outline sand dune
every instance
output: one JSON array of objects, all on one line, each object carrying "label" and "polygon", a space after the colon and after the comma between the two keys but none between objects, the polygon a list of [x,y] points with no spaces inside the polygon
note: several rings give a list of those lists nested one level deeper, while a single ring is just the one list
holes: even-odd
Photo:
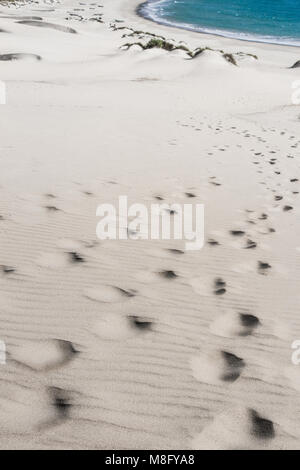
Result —
[{"label": "sand dune", "polygon": [[69,33],[76,34],[76,30],[75,29],[59,25],[46,22],[37,21],[33,20],[20,20],[22,21],[18,21],[18,23],[24,25],[33,26],[52,29],[66,33]]},{"label": "sand dune", "polygon": [[0,57],[0,61],[5,61],[24,60],[28,59],[37,60],[41,60],[41,56],[35,54],[17,53],[13,53],[9,54],[1,54]]},{"label": "sand dune", "polygon": [[[292,104],[293,82],[299,79],[299,68],[289,68],[299,60],[298,48],[251,43],[193,33],[157,25],[135,15],[135,0],[37,2],[0,4],[1,36],[1,79],[6,85],[6,104],[0,107],[0,340],[5,342],[8,362],[0,367],[0,424],[1,448],[82,449],[290,449],[299,448],[299,366],[292,364],[292,343],[300,337],[299,302],[299,199],[300,183],[299,158],[299,105]],[[187,251],[181,240],[98,240],[96,209],[100,203],[115,203],[120,195],[127,195],[131,203],[205,203],[205,247],[199,251]],[[166,49],[146,46],[163,37]],[[126,43],[140,43],[144,46],[124,47]]]}]

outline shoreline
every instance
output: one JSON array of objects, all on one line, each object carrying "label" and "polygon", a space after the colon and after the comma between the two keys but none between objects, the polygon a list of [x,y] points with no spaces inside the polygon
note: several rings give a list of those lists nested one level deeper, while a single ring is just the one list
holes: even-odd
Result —
[{"label": "shoreline", "polygon": [[106,9],[111,19],[123,17],[124,22],[129,26],[137,30],[147,31],[151,25],[151,32],[159,35],[164,36],[168,39],[173,39],[177,41],[184,41],[191,47],[195,49],[199,47],[208,47],[214,49],[222,49],[229,53],[241,52],[258,56],[260,63],[266,66],[287,68],[290,67],[299,60],[299,47],[293,46],[242,40],[229,38],[212,34],[208,34],[187,30],[173,26],[160,24],[138,14],[137,10],[141,4],[146,3],[139,0],[115,0],[116,3],[107,5]]},{"label": "shoreline", "polygon": [[279,42],[274,41],[261,38],[255,36],[243,37],[239,36],[246,33],[239,32],[235,33],[230,31],[221,30],[218,33],[217,30],[205,30],[205,27],[197,29],[197,28],[187,24],[183,23],[178,23],[169,21],[165,21],[162,19],[156,18],[143,12],[144,7],[153,2],[153,0],[145,0],[136,7],[136,14],[141,17],[147,20],[160,25],[173,28],[176,28],[200,34],[210,35],[224,38],[229,39],[248,42],[253,43],[275,45],[289,47],[295,47],[300,48],[300,39],[298,44]]},{"label": "shoreline", "polygon": [[211,33],[197,31],[159,22],[140,14],[139,10],[143,4],[148,3],[140,0],[119,0],[115,5],[108,7],[114,9],[114,11],[121,11],[127,19],[141,27],[142,24],[146,25],[150,23],[159,33],[170,34],[171,31],[185,41],[195,40],[194,42],[201,40],[208,46],[218,48],[233,47],[238,50],[254,52],[258,49],[261,53],[269,52],[274,53],[275,48],[280,53],[292,52],[299,54],[299,46],[267,42],[253,41],[245,39],[227,37],[222,35]]}]

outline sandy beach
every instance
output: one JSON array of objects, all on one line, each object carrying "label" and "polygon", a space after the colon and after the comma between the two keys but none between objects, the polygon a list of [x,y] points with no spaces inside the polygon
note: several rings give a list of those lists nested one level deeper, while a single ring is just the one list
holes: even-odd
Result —
[{"label": "sandy beach", "polygon": [[[300,339],[300,220],[299,213],[300,169],[300,106],[295,101],[300,67],[291,68],[300,58],[300,48],[234,40],[160,25],[136,15],[138,0],[40,0],[25,2],[0,2],[0,79],[6,90],[6,104],[0,104],[0,339],[6,347],[6,360],[0,366],[0,449],[300,449],[300,363],[294,342]],[[155,202],[205,204],[205,245],[200,251],[186,251],[183,240],[98,240],[96,208],[103,203],[116,204],[120,195],[126,195],[131,203],[150,205]],[[157,47],[147,48],[151,40],[162,41],[170,50]]]}]

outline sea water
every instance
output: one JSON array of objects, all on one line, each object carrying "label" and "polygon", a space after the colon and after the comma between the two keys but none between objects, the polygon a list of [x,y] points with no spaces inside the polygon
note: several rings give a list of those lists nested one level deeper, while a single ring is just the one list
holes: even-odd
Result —
[{"label": "sea water", "polygon": [[240,39],[281,44],[300,46],[300,0],[149,0],[142,4],[139,9],[140,14],[158,22],[201,32],[210,33]]}]

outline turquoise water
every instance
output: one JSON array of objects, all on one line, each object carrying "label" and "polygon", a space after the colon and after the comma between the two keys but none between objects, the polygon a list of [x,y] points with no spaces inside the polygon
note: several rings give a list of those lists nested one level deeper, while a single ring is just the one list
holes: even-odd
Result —
[{"label": "turquoise water", "polygon": [[141,5],[139,12],[143,15],[155,21],[201,32],[211,33],[229,37],[233,37],[248,40],[293,45],[300,46],[300,0],[150,0]]}]

